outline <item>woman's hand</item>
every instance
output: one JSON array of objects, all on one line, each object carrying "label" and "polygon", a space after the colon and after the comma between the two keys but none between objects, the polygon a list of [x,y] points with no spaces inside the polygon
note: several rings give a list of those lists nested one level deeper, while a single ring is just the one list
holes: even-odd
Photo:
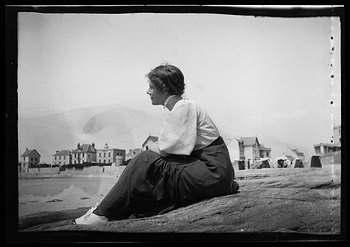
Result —
[{"label": "woman's hand", "polygon": [[159,149],[158,144],[153,142],[150,142],[148,145],[148,150],[152,152],[156,153],[163,157],[167,157],[169,154],[160,150]]}]

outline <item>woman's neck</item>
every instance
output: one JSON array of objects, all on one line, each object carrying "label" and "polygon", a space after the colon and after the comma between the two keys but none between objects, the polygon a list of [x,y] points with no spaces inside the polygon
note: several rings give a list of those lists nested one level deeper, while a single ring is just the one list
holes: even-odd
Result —
[{"label": "woman's neck", "polygon": [[166,108],[170,111],[172,110],[174,106],[178,101],[182,99],[183,98],[179,95],[170,95],[167,99],[164,104],[164,108]]}]

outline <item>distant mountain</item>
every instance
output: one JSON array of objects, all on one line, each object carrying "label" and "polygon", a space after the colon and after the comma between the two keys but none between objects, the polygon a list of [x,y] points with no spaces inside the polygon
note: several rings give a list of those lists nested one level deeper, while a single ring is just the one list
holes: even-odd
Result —
[{"label": "distant mountain", "polygon": [[27,149],[35,149],[41,154],[41,162],[51,163],[51,155],[55,153],[55,150],[71,149],[75,149],[78,142],[83,143],[95,143],[97,149],[102,148],[106,142],[110,147],[119,148],[127,150],[131,148],[140,147],[150,132],[157,136],[161,127],[161,123],[167,112],[160,107],[154,107],[149,102],[141,101],[129,102],[130,107],[121,104],[98,107],[77,109],[44,116],[39,117],[25,118],[19,116],[18,121],[18,141],[19,157]]},{"label": "distant mountain", "polygon": [[[41,154],[41,162],[51,163],[51,155],[55,153],[55,150],[72,149],[76,148],[78,142],[82,144],[94,142],[97,149],[104,147],[105,143],[108,143],[109,147],[124,149],[127,151],[131,148],[135,148],[140,147],[149,134],[158,136],[160,132],[163,119],[167,116],[168,111],[161,106],[154,106],[147,100],[134,100],[105,106],[89,107],[70,110],[48,115],[35,117],[25,117],[19,114],[18,119],[18,143],[19,157],[23,154],[26,149],[35,149]],[[313,153],[312,146],[308,148],[298,146],[285,142],[274,136],[265,137],[262,135],[258,135],[259,140],[267,147],[272,149],[271,155],[272,159],[283,154],[288,148],[296,148],[304,153],[307,159]],[[228,129],[221,129],[220,132],[229,149],[232,160],[238,159],[238,142],[234,139],[240,137],[237,135],[233,136]]]}]

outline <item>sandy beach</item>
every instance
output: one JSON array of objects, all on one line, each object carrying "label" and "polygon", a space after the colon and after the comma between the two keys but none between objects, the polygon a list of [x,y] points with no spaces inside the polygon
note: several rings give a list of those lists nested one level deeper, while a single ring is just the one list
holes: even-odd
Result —
[{"label": "sandy beach", "polygon": [[[91,207],[100,202],[118,180],[118,177],[113,175],[91,174],[86,174],[82,175],[76,174],[68,176],[64,174],[56,175],[34,175],[19,180],[19,188],[32,186],[32,192],[30,195],[26,194],[19,197],[19,217],[36,213],[48,211],[50,212],[83,207]],[[258,186],[263,182],[268,184],[277,186],[278,181],[280,187],[290,188],[291,187],[307,188],[308,184],[322,179],[326,179],[330,181],[340,181],[340,165],[333,165],[318,169],[303,168],[299,169],[292,168],[282,169],[271,168],[269,169],[247,170],[236,170],[236,179],[239,183],[241,188]],[[58,181],[65,183],[65,187],[62,192],[42,195],[35,195],[41,192],[35,193],[35,187],[57,187]],[[298,182],[290,182],[294,175]],[[340,194],[340,188],[332,193]]]},{"label": "sandy beach", "polygon": [[[25,242],[102,242],[139,241],[151,241],[147,234],[151,233],[156,239],[166,236],[166,241],[179,241],[178,236],[182,233],[192,241],[198,241],[198,236],[204,241],[223,240],[211,233],[225,234],[225,241],[253,240],[276,241],[281,239],[290,240],[306,240],[342,238],[341,189],[341,164],[325,166],[321,168],[298,168],[247,170],[236,171],[236,179],[240,186],[238,193],[224,196],[205,199],[194,204],[176,209],[165,214],[142,218],[132,218],[93,225],[72,225],[72,220],[82,215],[92,206],[103,197],[113,185],[116,178],[108,176],[86,177],[90,181],[99,181],[98,186],[86,187],[82,189],[74,185],[70,186],[58,195],[31,199],[40,199],[41,201],[19,205],[22,215],[19,219],[19,237],[16,241]],[[201,235],[197,235],[192,233],[206,233]]]},{"label": "sandy beach", "polygon": [[[116,176],[101,175],[69,176],[64,175],[60,176],[54,175],[50,176],[46,175],[41,178],[39,176],[19,180],[19,202],[18,209],[19,217],[30,214],[47,211],[59,211],[67,209],[75,209],[81,207],[86,207],[93,206],[98,202],[100,202],[113,186],[118,179]],[[21,188],[27,188],[25,192],[21,191]]]}]

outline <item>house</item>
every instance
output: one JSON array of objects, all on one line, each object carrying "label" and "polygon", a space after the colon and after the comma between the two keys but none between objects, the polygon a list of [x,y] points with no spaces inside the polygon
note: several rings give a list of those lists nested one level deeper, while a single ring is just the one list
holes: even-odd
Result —
[{"label": "house", "polygon": [[137,155],[143,151],[142,148],[137,148],[133,149],[130,149],[128,153],[126,155],[126,160],[130,160],[132,159]]},{"label": "house", "polygon": [[256,136],[254,137],[243,137],[239,139],[235,139],[238,141],[239,152],[239,156],[240,162],[244,164],[243,168],[246,169],[244,168],[250,169],[257,166],[258,165],[257,161],[263,158],[271,158],[271,148],[265,147],[264,145],[260,144],[257,137]]},{"label": "house", "polygon": [[21,156],[21,162],[20,171],[18,172],[25,173],[29,171],[29,168],[31,168],[38,165],[40,161],[40,154],[34,149],[29,151],[27,147],[26,150]]},{"label": "house", "polygon": [[333,127],[333,139],[332,137],[331,143],[323,143],[315,144],[314,146],[314,150],[316,154],[325,155],[325,154],[334,153],[340,151],[341,151],[341,125],[339,125]]},{"label": "house", "polygon": [[111,164],[113,163],[117,165],[121,165],[125,160],[126,155],[126,151],[122,149],[110,148],[109,147],[107,143],[106,143],[103,149],[97,149],[96,158],[96,162],[98,163],[102,163]]},{"label": "house", "polygon": [[72,164],[75,164],[92,163],[96,162],[96,152],[95,145],[94,143],[90,144],[82,144],[81,146],[79,142],[76,149],[71,151],[72,157]]},{"label": "house", "polygon": [[315,155],[318,155],[319,158],[322,164],[322,165],[333,164],[341,164],[341,144],[325,143],[320,143],[315,145],[314,144]]},{"label": "house", "polygon": [[142,150],[144,151],[148,150],[148,146],[150,142],[157,143],[158,143],[158,137],[150,135],[149,135],[145,141],[142,145]]},{"label": "house", "polygon": [[271,148],[266,147],[261,144],[260,143],[259,152],[259,158],[270,158],[271,156]]},{"label": "house", "polygon": [[333,164],[341,164],[341,125],[338,125],[333,127],[333,136],[331,140],[331,143],[319,143],[314,145],[314,149],[315,153],[319,158],[322,164],[322,165]]},{"label": "house", "polygon": [[325,143],[314,144],[314,149],[316,154],[321,154],[321,155],[325,154],[332,153],[339,151],[341,151],[341,144]]},{"label": "house", "polygon": [[52,155],[51,156],[51,166],[57,166],[61,167],[63,165],[67,165],[72,163],[72,155],[70,150],[63,150],[61,151],[56,151],[56,153]]},{"label": "house", "polygon": [[333,129],[333,135],[334,143],[337,144],[341,144],[341,125],[336,125],[338,126],[334,126]]}]

